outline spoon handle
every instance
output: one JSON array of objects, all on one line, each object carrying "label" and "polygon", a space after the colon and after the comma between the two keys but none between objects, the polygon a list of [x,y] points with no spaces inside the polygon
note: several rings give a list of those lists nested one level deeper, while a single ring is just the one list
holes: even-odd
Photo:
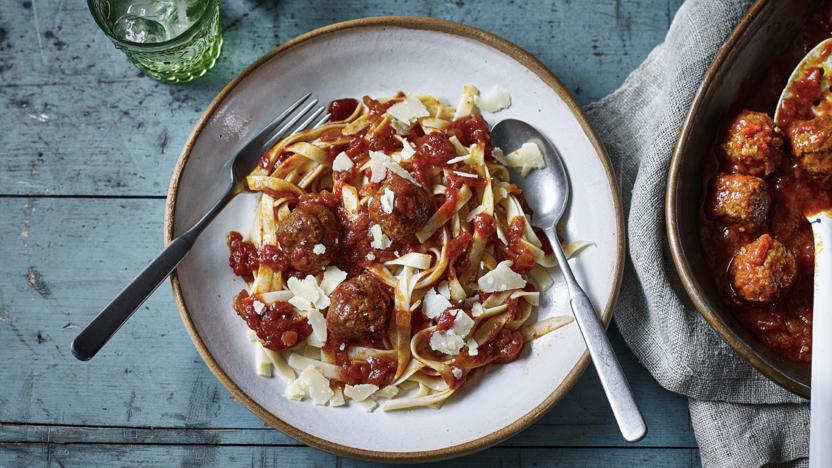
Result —
[{"label": "spoon handle", "polygon": [[832,290],[828,287],[832,279],[832,244],[832,217],[828,211],[809,217],[813,229],[815,246],[814,301],[814,311],[812,325],[812,345],[809,464],[811,468],[832,466],[832,446],[829,442],[832,437],[832,372],[830,372],[830,353],[832,353]]},{"label": "spoon handle", "polygon": [[556,234],[553,228],[546,231],[559,265],[566,280],[570,296],[570,303],[575,317],[582,334],[622,435],[628,442],[635,442],[643,438],[647,431],[647,427],[639,410],[622,369],[614,353],[603,326],[586,294],[576,280],[568,263]]}]

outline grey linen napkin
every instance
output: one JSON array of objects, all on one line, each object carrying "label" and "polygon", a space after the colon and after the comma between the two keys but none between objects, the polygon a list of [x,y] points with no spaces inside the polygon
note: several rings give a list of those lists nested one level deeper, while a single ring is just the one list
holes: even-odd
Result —
[{"label": "grey linen napkin", "polygon": [[615,319],[618,328],[633,352],[663,387],[688,396],[692,423],[704,466],[759,466],[772,463],[805,464],[808,453],[808,406],[805,401],[774,384],[739,358],[704,321],[690,302],[678,282],[672,262],[667,253],[663,212],[666,174],[672,151],[691,103],[701,81],[718,50],[752,2],[748,0],[688,0],[677,12],[664,42],[653,50],[642,65],[629,76],[621,87],[610,95],[586,107],[587,115],[608,149],[622,194],[628,228],[629,257]]}]

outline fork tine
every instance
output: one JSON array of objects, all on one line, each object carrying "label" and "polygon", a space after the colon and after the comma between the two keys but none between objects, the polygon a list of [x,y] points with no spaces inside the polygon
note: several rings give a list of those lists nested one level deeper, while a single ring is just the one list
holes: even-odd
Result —
[{"label": "fork tine", "polygon": [[325,111],[325,107],[321,106],[314,111],[310,116],[296,127],[290,134],[293,134],[306,129],[309,128],[312,123],[319,115]]},{"label": "fork tine", "polygon": [[271,133],[277,125],[278,125],[287,117],[291,114],[299,107],[310,97],[312,93],[310,91],[292,104],[276,117],[267,125],[264,128],[260,133],[262,135],[266,135]]},{"label": "fork tine", "polygon": [[314,128],[318,128],[329,121],[331,117],[331,113],[326,113],[318,122],[317,121],[313,127]]},{"label": "fork tine", "polygon": [[263,151],[268,149],[283,136],[288,134],[288,130],[294,127],[295,124],[311,109],[318,103],[318,99],[314,99],[308,103],[287,122],[276,131],[269,137],[265,141],[262,146]]}]

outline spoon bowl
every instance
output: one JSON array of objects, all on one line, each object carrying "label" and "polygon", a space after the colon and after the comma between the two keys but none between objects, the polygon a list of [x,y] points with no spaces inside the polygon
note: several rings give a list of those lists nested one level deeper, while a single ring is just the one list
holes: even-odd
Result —
[{"label": "spoon bowl", "polygon": [[[541,228],[556,225],[565,212],[569,200],[570,186],[568,177],[560,155],[552,144],[532,126],[525,122],[514,119],[506,119],[495,125],[492,131],[492,140],[496,146],[508,151],[518,148],[525,143],[531,142],[537,145],[545,156],[546,166],[532,171],[524,177],[510,168],[511,180],[526,193],[537,193],[536,197],[527,198],[527,202],[534,213],[534,224]],[[552,187],[552,189],[540,190],[540,187]]]}]

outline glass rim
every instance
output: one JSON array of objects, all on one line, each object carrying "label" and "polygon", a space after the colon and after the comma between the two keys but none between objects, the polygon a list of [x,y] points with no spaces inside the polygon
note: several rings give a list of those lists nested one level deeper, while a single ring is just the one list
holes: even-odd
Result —
[{"label": "glass rim", "polygon": [[87,5],[94,20],[101,31],[112,41],[116,43],[130,48],[147,49],[160,49],[175,45],[182,40],[184,36],[191,34],[200,27],[209,15],[210,6],[215,3],[219,3],[219,0],[206,0],[208,6],[205,9],[202,14],[193,24],[180,34],[170,39],[161,42],[147,43],[136,42],[115,38],[109,31],[110,28],[105,24],[96,12],[97,10],[93,4],[102,0],[87,0]]}]

